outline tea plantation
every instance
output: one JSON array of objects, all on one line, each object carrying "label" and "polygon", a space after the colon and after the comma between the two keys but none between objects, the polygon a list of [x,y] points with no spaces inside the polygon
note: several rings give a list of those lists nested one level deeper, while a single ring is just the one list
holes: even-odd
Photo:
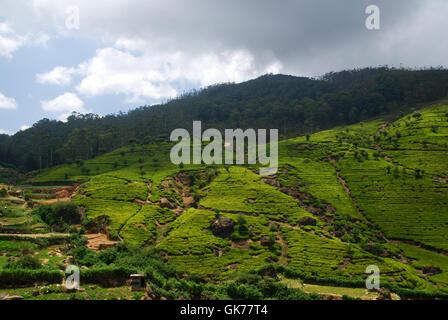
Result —
[{"label": "tea plantation", "polygon": [[[208,284],[209,295],[218,298],[234,298],[220,286],[246,284],[237,277],[265,276],[267,272],[277,284],[294,283],[295,279],[316,285],[313,290],[330,286],[364,288],[367,267],[373,265],[379,268],[383,286],[403,298],[426,297],[446,298],[448,294],[448,105],[430,106],[393,120],[379,120],[333,129],[279,142],[279,170],[274,176],[259,176],[257,165],[173,165],[168,155],[172,144],[167,142],[145,145],[131,145],[94,159],[67,164],[37,172],[28,177],[27,185],[43,189],[53,186],[73,186],[73,192],[63,199],[53,197],[51,189],[46,197],[55,203],[40,203],[36,192],[25,201],[20,194],[25,188],[16,187],[17,195],[11,191],[1,200],[3,210],[0,219],[0,274],[28,254],[40,261],[42,270],[57,270],[67,255],[73,255],[79,264],[91,269],[127,267],[132,271],[147,272],[149,267],[157,264],[160,271],[160,282],[154,274],[152,282],[162,295],[177,298],[172,289],[194,297],[193,291],[178,289],[184,277],[196,276],[203,281],[199,298],[205,298]],[[58,227],[48,224],[36,208],[57,205],[72,203],[80,209],[80,222],[75,224],[59,223]],[[92,250],[84,237],[91,234],[103,234],[115,244],[115,248]],[[49,233],[70,234],[70,238],[53,242],[22,239],[19,234],[44,234]],[[119,246],[151,250],[150,266],[139,264],[134,253],[120,253]],[[239,297],[268,298],[264,293],[248,291]],[[300,298],[318,298],[301,292]],[[164,267],[174,270],[172,275]]]}]

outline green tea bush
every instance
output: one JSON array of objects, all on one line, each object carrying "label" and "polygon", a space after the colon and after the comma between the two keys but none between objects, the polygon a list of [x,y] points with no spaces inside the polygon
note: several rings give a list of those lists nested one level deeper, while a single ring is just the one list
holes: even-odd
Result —
[{"label": "green tea bush", "polygon": [[36,270],[18,269],[4,269],[0,271],[0,287],[6,287],[27,285],[31,286],[36,282],[40,282],[44,281],[50,283],[61,283],[64,276],[62,272],[55,270],[40,269]]},{"label": "green tea bush", "polygon": [[259,300],[263,298],[263,295],[261,291],[256,287],[251,285],[245,284],[240,284],[234,281],[227,283],[223,285],[225,286],[228,296],[233,299],[255,300]]},{"label": "green tea bush", "polygon": [[100,264],[101,265],[103,265],[97,254],[92,250],[84,246],[81,246],[74,249],[72,249],[70,253],[73,255],[78,264],[89,267]]},{"label": "green tea bush", "polygon": [[42,268],[42,266],[38,258],[34,257],[30,255],[25,255],[17,260],[8,262],[5,267],[7,269],[28,269],[33,270]]},{"label": "green tea bush", "polygon": [[23,193],[23,196],[25,201],[29,201],[31,199],[32,195],[31,191],[27,190],[26,189]]},{"label": "green tea bush", "polygon": [[92,268],[81,271],[81,281],[84,283],[95,283],[105,287],[116,286],[123,285],[125,281],[129,279],[130,275],[136,272],[136,270],[131,268],[111,266],[106,266],[98,268]]},{"label": "green tea bush", "polygon": [[99,260],[105,263],[105,264],[109,264],[113,263],[116,259],[118,254],[117,250],[114,248],[107,248],[106,250],[100,251],[97,255]]}]

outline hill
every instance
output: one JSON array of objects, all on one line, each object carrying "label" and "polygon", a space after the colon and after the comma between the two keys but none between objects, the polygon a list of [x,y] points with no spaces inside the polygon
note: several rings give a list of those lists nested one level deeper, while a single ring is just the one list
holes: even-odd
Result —
[{"label": "hill", "polygon": [[174,128],[190,128],[193,120],[201,120],[205,128],[216,128],[222,130],[226,128],[278,128],[282,138],[289,138],[338,126],[352,124],[380,116],[398,117],[410,111],[412,106],[446,98],[448,91],[448,71],[443,69],[409,70],[382,67],[345,71],[327,74],[317,79],[280,75],[267,75],[239,84],[221,84],[185,94],[162,105],[144,106],[131,111],[102,117],[92,114],[83,115],[73,114],[66,123],[59,121],[44,119],[33,125],[30,129],[18,132],[12,137],[0,136],[0,161],[12,164],[25,172],[32,170],[46,168],[71,161],[91,159],[132,143],[143,144],[165,140]]},{"label": "hill", "polygon": [[[365,287],[366,267],[374,265],[379,268],[383,286],[404,297],[443,295],[448,292],[448,105],[433,105],[408,114],[395,121],[378,120],[334,128],[309,135],[284,140],[279,143],[279,172],[274,176],[264,177],[257,174],[256,166],[244,165],[237,166],[173,165],[169,159],[170,143],[132,144],[95,158],[45,169],[33,176],[22,189],[32,189],[28,200],[30,207],[46,201],[61,202],[71,201],[83,211],[82,227],[86,233],[106,233],[110,240],[127,242],[140,248],[146,246],[155,249],[164,263],[186,274],[196,273],[210,281],[228,281],[237,275],[256,270],[266,270],[266,264],[274,267],[288,285],[292,283],[288,278],[299,278],[302,282],[336,286]],[[87,262],[84,251],[74,256],[91,268],[96,262]],[[312,290],[330,290],[317,286]],[[60,191],[67,190],[64,198]],[[27,224],[34,229],[40,226]]]}]

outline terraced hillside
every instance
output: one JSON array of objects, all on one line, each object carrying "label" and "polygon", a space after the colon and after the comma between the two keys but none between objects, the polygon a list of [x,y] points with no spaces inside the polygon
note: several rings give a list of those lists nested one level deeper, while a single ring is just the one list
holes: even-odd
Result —
[{"label": "terraced hillside", "polygon": [[42,171],[28,182],[34,185],[61,184],[81,184],[68,199],[81,208],[85,218],[82,224],[88,233],[106,233],[111,240],[128,242],[134,245],[155,247],[165,262],[183,272],[196,272],[212,280],[225,280],[238,273],[259,268],[267,264],[283,265],[302,273],[314,282],[333,283],[346,280],[362,282],[366,277],[366,266],[373,265],[379,266],[382,281],[405,288],[436,292],[448,292],[448,106],[431,106],[392,122],[380,120],[320,132],[312,135],[281,141],[279,145],[279,170],[275,176],[259,176],[256,166],[239,166],[173,165],[169,160],[170,143],[128,146],[94,159],[64,165]]}]

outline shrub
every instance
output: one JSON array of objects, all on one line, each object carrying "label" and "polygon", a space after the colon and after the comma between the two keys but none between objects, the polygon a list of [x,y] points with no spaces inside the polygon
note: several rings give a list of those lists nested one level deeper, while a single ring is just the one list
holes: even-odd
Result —
[{"label": "shrub", "polygon": [[251,286],[246,284],[239,284],[235,281],[231,281],[225,285],[226,287],[226,291],[229,297],[233,299],[259,300],[263,298],[263,296],[261,292],[255,286]]},{"label": "shrub", "polygon": [[30,200],[32,195],[31,191],[27,190],[26,189],[23,193],[23,196],[25,201],[29,201]]},{"label": "shrub", "polygon": [[105,287],[122,285],[128,279],[131,274],[137,272],[133,269],[122,267],[108,266],[97,268],[92,268],[85,270],[81,270],[81,281],[84,283],[95,283]]},{"label": "shrub", "polygon": [[398,167],[394,167],[393,174],[394,177],[397,178],[400,176],[399,168]]},{"label": "shrub", "polygon": [[233,240],[248,239],[249,237],[249,230],[247,226],[245,225],[236,225],[234,228],[234,233],[233,231],[232,238]]},{"label": "shrub", "polygon": [[268,239],[269,243],[269,246],[273,246],[274,245],[276,240],[276,236],[274,235],[270,235]]},{"label": "shrub", "polygon": [[34,270],[42,268],[42,266],[38,258],[34,257],[30,255],[26,255],[22,257],[15,261],[8,262],[5,267],[7,269],[25,269]]},{"label": "shrub", "polygon": [[100,261],[98,257],[95,253],[96,252],[84,246],[81,246],[71,250],[71,254],[73,255],[75,259],[80,265],[90,267],[94,265],[99,263]]},{"label": "shrub", "polygon": [[37,269],[39,270],[13,269],[4,269],[0,271],[0,287],[16,286],[21,285],[32,285],[36,282],[40,282],[44,281],[50,283],[60,283],[64,277],[63,273],[57,270]]},{"label": "shrub", "polygon": [[422,114],[419,112],[414,112],[412,116],[415,118],[420,119],[422,118]]},{"label": "shrub", "polygon": [[0,188],[0,198],[2,198],[6,197],[7,193],[6,189],[2,188],[1,190]]},{"label": "shrub", "polygon": [[76,205],[69,203],[60,203],[47,206],[39,207],[33,211],[45,222],[50,225],[57,225],[62,227],[65,224],[79,224],[81,221],[81,215]]},{"label": "shrub", "polygon": [[80,159],[78,159],[74,162],[76,163],[78,167],[82,167],[84,165],[84,161]]},{"label": "shrub", "polygon": [[102,251],[98,253],[98,256],[99,260],[100,260],[106,264],[110,264],[114,262],[117,257],[118,253],[116,249],[114,248],[107,248],[107,249]]},{"label": "shrub", "polygon": [[364,251],[365,250],[373,254],[378,256],[382,254],[384,251],[383,245],[375,243],[377,244],[369,244],[364,247]]},{"label": "shrub", "polygon": [[415,171],[415,177],[416,179],[420,179],[423,178],[424,174],[424,170],[420,169],[421,168],[416,168]]},{"label": "shrub", "polygon": [[247,222],[244,216],[240,214],[237,219],[237,223],[240,225],[246,225],[247,223]]}]

